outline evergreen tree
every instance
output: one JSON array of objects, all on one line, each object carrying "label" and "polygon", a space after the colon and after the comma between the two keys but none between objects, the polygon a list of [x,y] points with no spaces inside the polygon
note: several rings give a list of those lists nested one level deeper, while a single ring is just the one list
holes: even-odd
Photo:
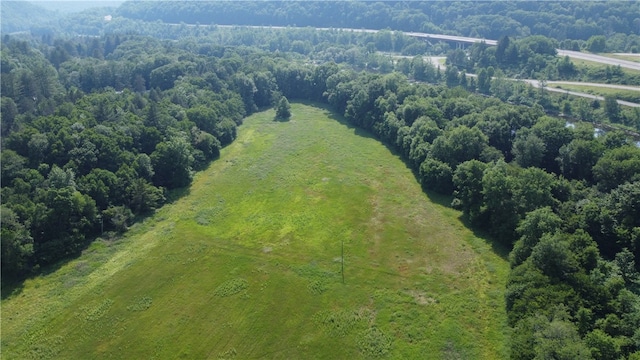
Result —
[{"label": "evergreen tree", "polygon": [[286,97],[283,96],[279,101],[276,107],[276,118],[279,119],[287,119],[291,117],[291,110],[290,105]]}]

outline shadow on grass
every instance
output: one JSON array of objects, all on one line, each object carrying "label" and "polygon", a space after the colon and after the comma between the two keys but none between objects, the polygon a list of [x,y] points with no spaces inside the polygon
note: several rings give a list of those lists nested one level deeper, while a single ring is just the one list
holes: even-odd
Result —
[{"label": "shadow on grass", "polygon": [[[382,141],[369,131],[352,124],[343,116],[335,112],[328,104],[306,101],[297,101],[295,102],[324,109],[325,114],[328,118],[336,121],[350,129],[353,130],[354,134],[363,137],[373,139],[382,143],[393,155],[398,157],[413,174],[416,181],[420,184],[420,180],[418,172],[396,146]],[[473,225],[466,215],[461,214],[457,219],[478,238],[481,239],[491,246],[493,252],[507,262],[510,250],[509,247],[500,242],[485,230],[476,225]],[[453,199],[453,195],[444,195],[431,190],[425,189],[423,185],[422,189],[430,201],[447,208],[452,208],[451,205]]]},{"label": "shadow on grass", "polygon": [[10,276],[3,274],[1,283],[2,283],[0,291],[2,300],[19,295],[21,294],[24,288],[24,282],[29,279],[40,276],[46,276],[56,272],[66,264],[71,261],[78,258],[86,248],[87,249],[93,240],[83,245],[82,249],[77,253],[72,254],[65,258],[55,263],[46,265],[33,270],[28,273]]},{"label": "shadow on grass", "polygon": [[[508,262],[508,256],[510,252],[509,248],[500,242],[493,238],[494,237],[484,229],[472,223],[466,215],[462,214],[456,218],[464,225],[464,227],[472,231],[474,236],[484,241],[491,246],[493,252],[504,260]],[[454,198],[452,195],[441,194],[431,190],[425,189],[423,185],[422,189],[431,202],[447,208],[452,208],[451,204]],[[413,171],[416,181],[420,181],[415,171]]]},{"label": "shadow on grass", "polygon": [[[186,187],[174,189],[167,191],[166,196],[166,200],[165,204],[172,203],[173,203],[178,200],[189,195],[190,193],[190,186],[186,186]],[[141,219],[145,219],[150,216],[154,213],[151,213],[143,215]],[[138,222],[138,218],[137,217],[136,222]]]},{"label": "shadow on grass", "polygon": [[[126,230],[123,234],[108,230],[101,234],[98,228],[94,233],[87,235],[88,238],[77,252],[69,255],[57,262],[33,269],[29,272],[23,274],[15,275],[2,274],[0,290],[0,298],[4,300],[10,297],[20,295],[24,288],[24,282],[29,279],[41,276],[46,276],[54,273],[70,262],[78,258],[96,241],[100,239],[111,241],[116,241],[126,234]],[[190,186],[182,188],[174,189],[166,192],[166,199],[165,204],[173,203],[182,198],[190,194]],[[143,222],[154,215],[155,211],[136,215],[133,222],[130,226]]]},{"label": "shadow on grass", "polygon": [[509,260],[509,254],[511,250],[509,247],[502,243],[497,240],[490,234],[484,229],[480,228],[479,226],[475,226],[471,223],[466,215],[461,215],[459,219],[463,225],[467,228],[471,230],[475,237],[482,239],[491,246],[493,252],[504,260],[508,262]]},{"label": "shadow on grass", "polygon": [[[24,282],[29,279],[41,276],[46,276],[56,272],[71,261],[81,256],[83,252],[89,248],[93,242],[99,239],[105,239],[104,234],[112,234],[107,236],[108,240],[116,241],[127,232],[117,233],[110,230],[108,225],[103,234],[100,234],[100,223],[95,223],[96,227],[90,234],[86,234],[87,238],[78,251],[65,257],[54,263],[36,267],[25,273],[14,275],[2,274],[0,285],[0,298],[3,300],[10,297],[19,295],[24,290]],[[190,186],[169,190],[165,192],[165,201],[163,205],[173,203],[190,194]],[[149,218],[153,216],[156,212],[149,212],[136,215],[129,227],[135,224],[142,223]],[[196,170],[199,172],[204,171],[215,162],[219,160],[221,156],[218,156]]]},{"label": "shadow on grass", "polygon": [[291,117],[274,117],[273,121],[276,122],[289,122],[291,119]]},{"label": "shadow on grass", "polygon": [[[333,112],[328,105],[320,106],[317,104],[310,104],[310,106],[314,106],[323,108],[325,110],[325,114],[329,119],[334,120],[345,126],[349,129],[353,131],[354,134],[361,137],[370,139],[374,139],[381,142],[374,134],[367,130],[357,126],[348,121],[345,117],[340,115]],[[394,147],[384,144],[394,155],[399,155]]]},{"label": "shadow on grass", "polygon": [[2,285],[0,291],[1,295],[1,299],[4,300],[12,296],[16,296],[22,293],[24,286],[24,279],[19,280],[17,279],[8,279],[2,278]]}]

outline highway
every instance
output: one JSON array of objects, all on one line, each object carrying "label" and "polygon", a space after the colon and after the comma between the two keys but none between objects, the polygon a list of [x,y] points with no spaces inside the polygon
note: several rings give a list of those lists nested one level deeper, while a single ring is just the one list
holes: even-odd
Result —
[{"label": "highway", "polygon": [[[545,90],[553,92],[572,95],[590,99],[596,99],[600,101],[604,101],[604,97],[602,96],[579,92],[558,88],[548,86],[550,85],[569,85],[597,87],[632,91],[636,91],[640,92],[640,87],[614,84],[607,84],[586,82],[564,81],[547,81],[546,83]],[[424,57],[425,61],[430,62],[436,66],[440,66],[442,71],[447,66],[440,63],[440,60],[445,59],[445,57]],[[508,79],[514,81],[521,81],[531,85],[532,86],[538,88],[541,86],[540,81],[532,79]],[[640,104],[622,100],[616,100],[621,105],[632,107],[640,107]],[[476,74],[467,73],[467,77],[477,77]],[[405,58],[406,56],[393,55],[394,58]]]},{"label": "highway", "polygon": [[[623,68],[640,71],[640,63],[598,55],[573,51],[557,49],[558,56],[568,56],[572,58],[586,60],[612,66],[619,66]],[[403,32],[405,35],[422,39],[430,39],[452,41],[467,43],[485,43],[491,46],[497,45],[497,40],[468,37],[450,35],[415,32]],[[639,87],[609,84],[570,82],[556,82],[548,81],[547,85],[551,84],[584,85],[588,86],[612,88],[624,90],[640,91]],[[592,99],[603,100],[605,99],[601,96],[555,88],[546,86],[545,89],[549,91],[573,95]],[[347,31],[367,33],[376,33],[380,30],[370,29],[332,28],[315,28],[316,30],[325,31]],[[227,25],[216,25],[217,27],[228,28],[257,28],[280,29],[289,29],[297,27],[270,26],[249,26]],[[617,100],[618,104],[633,107],[640,107],[640,104],[630,102],[621,100]],[[538,80],[526,79],[520,80],[530,84],[535,87],[541,86]],[[434,64],[438,64],[437,58],[433,58]],[[472,74],[466,74],[469,76],[476,76]],[[440,68],[444,68],[443,64]]]},{"label": "highway", "polygon": [[640,63],[635,62],[627,60],[617,59],[609,57],[588,53],[573,51],[557,49],[558,56],[568,56],[572,58],[590,61],[613,66],[620,66],[620,67],[638,71],[640,71]]},{"label": "highway", "polygon": [[[613,66],[618,66],[633,70],[640,71],[640,63],[627,60],[618,59],[594,54],[567,50],[557,49],[557,56],[568,56],[572,58],[590,61]],[[405,35],[423,39],[431,39],[451,41],[466,43],[479,43],[483,42],[489,45],[495,46],[498,42],[496,40],[477,38],[459,36],[436,34],[423,33],[415,32],[404,32]],[[375,30],[366,30],[366,32],[375,32]]]},{"label": "highway", "polygon": [[[627,60],[618,59],[594,54],[567,50],[557,49],[557,56],[568,56],[572,58],[580,59],[604,64],[614,66],[640,71],[640,63]],[[498,40],[450,35],[415,32],[403,32],[405,35],[427,40],[429,39],[451,41],[466,43],[484,43],[491,46],[497,46]],[[371,33],[376,33],[380,30],[369,29],[333,28],[318,28],[318,30],[336,30]],[[274,28],[285,28],[283,27],[271,27]]]},{"label": "highway", "polygon": [[640,87],[636,86],[612,84],[595,83],[587,82],[563,81],[547,81],[547,85],[568,85],[597,87],[622,90],[636,91],[640,92]]},{"label": "highway", "polygon": [[[619,59],[588,53],[557,49],[557,56],[568,56],[572,58],[585,60],[613,66],[618,66],[633,70],[640,71],[640,63],[626,60]],[[493,46],[497,45],[497,40],[450,35],[425,33],[419,32],[401,32],[408,36],[414,37],[427,40],[429,39],[451,41],[466,43],[480,43],[484,42],[488,45]],[[290,29],[299,27],[269,26],[249,26],[227,25],[216,25],[217,27],[226,28],[257,28],[280,29]],[[369,33],[376,33],[380,30],[370,29],[336,28],[315,28],[316,30],[327,31],[331,30],[338,31],[347,31]],[[301,27],[299,29],[305,29]]]},{"label": "highway", "polygon": [[457,36],[450,35],[434,34],[414,32],[404,32],[405,35],[423,39],[431,39],[452,41],[468,43],[479,43],[484,42],[485,44],[494,46],[497,45],[497,41],[495,40],[476,38]]},{"label": "highway", "polygon": [[[564,84],[571,85],[571,84],[588,86],[601,87],[614,88],[618,89],[622,88],[635,91],[640,91],[640,88],[636,87],[631,87],[620,85],[616,85],[593,83],[567,82],[559,81],[548,81],[546,86],[544,88],[545,90],[553,92],[566,94],[592,99],[596,99],[600,101],[604,101],[604,97],[596,95],[573,91],[568,90],[559,88],[549,87],[548,84],[556,84],[560,85]],[[523,80],[519,80],[527,83],[538,89],[541,85],[540,81],[536,80],[528,79],[524,79]],[[622,100],[617,100],[618,104],[626,106],[638,108],[640,104],[626,101]]]},{"label": "highway", "polygon": [[[568,56],[572,58],[590,61],[613,66],[618,66],[633,70],[640,71],[640,63],[632,61],[613,58],[594,54],[567,50],[557,49],[557,56]],[[412,32],[405,32],[405,35],[423,39],[432,39],[470,43],[479,43],[483,42],[493,46],[497,45],[497,41],[488,39],[466,37],[458,36]]]}]

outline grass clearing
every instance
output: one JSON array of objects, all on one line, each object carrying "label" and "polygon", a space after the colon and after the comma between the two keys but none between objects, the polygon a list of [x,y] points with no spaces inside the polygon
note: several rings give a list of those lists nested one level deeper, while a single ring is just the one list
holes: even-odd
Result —
[{"label": "grass clearing", "polygon": [[[250,116],[239,130],[238,140],[223,150],[220,159],[198,175],[186,195],[158,211],[156,215],[133,227],[123,240],[96,242],[80,257],[65,264],[52,273],[27,280],[22,287],[2,301],[2,356],[7,359],[133,358],[162,359],[166,358],[223,359],[281,358],[292,359],[323,358],[339,359],[385,358],[508,358],[508,329],[504,307],[504,285],[508,270],[508,263],[461,223],[459,212],[430,201],[404,163],[370,135],[350,126],[324,109],[303,104],[292,104],[292,119],[287,122],[274,122],[272,110]],[[340,275],[343,260],[345,284]],[[344,261],[340,252],[344,243]]]}]

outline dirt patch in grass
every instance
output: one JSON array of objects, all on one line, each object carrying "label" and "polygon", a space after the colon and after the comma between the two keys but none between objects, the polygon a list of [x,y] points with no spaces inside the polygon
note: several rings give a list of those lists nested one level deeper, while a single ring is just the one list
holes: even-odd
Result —
[{"label": "dirt patch in grass", "polygon": [[436,304],[438,301],[432,297],[428,296],[425,292],[417,290],[409,290],[407,293],[413,297],[417,304],[422,305],[427,305]]}]

